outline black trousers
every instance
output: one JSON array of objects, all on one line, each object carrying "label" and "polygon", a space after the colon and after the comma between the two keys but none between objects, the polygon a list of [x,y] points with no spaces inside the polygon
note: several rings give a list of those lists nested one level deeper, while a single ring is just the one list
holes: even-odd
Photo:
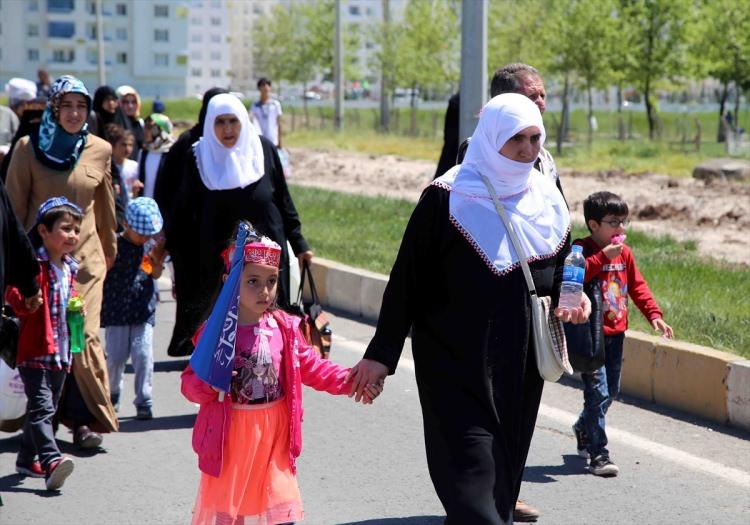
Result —
[{"label": "black trousers", "polygon": [[67,373],[63,370],[56,371],[38,368],[17,367],[24,385],[24,390],[28,399],[27,406],[27,417],[23,430],[21,446],[18,455],[18,462],[22,464],[30,464],[36,455],[44,470],[54,461],[62,456],[54,438],[53,421],[58,405]]},{"label": "black trousers", "polygon": [[77,382],[72,372],[65,381],[65,393],[61,409],[62,415],[67,424],[72,421],[73,429],[84,425],[88,425],[94,422],[95,418],[87,406],[78,386]]}]

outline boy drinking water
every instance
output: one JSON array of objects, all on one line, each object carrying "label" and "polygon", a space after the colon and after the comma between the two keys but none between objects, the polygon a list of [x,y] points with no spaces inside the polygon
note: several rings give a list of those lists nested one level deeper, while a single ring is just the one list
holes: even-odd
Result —
[{"label": "boy drinking water", "polygon": [[127,207],[125,229],[118,238],[117,257],[105,280],[101,324],[105,328],[107,363],[112,403],[118,410],[123,382],[123,375],[128,358],[132,359],[135,376],[135,393],[136,419],[143,420],[152,419],[153,327],[155,323],[156,293],[154,282],[161,275],[165,253],[148,241],[162,229],[163,221],[156,202],[149,197],[140,197],[130,201]]},{"label": "boy drinking water", "polygon": [[37,278],[42,292],[42,305],[38,308],[25,300],[17,288],[9,287],[4,297],[21,319],[17,359],[17,366],[27,398],[27,417],[16,462],[16,472],[30,477],[44,478],[47,490],[59,490],[74,468],[73,460],[61,454],[54,436],[53,419],[57,410],[66,376],[70,372],[73,359],[70,343],[71,339],[67,321],[68,304],[73,294],[78,262],[69,255],[78,245],[83,214],[80,208],[63,197],[54,197],[44,202],[39,208],[34,226],[28,235],[36,251],[41,270]]},{"label": "boy drinking water", "polygon": [[618,196],[610,192],[602,191],[588,196],[584,202],[584,217],[591,235],[583,239],[576,239],[574,243],[582,246],[586,262],[585,283],[595,279],[600,283],[603,300],[603,317],[605,352],[605,365],[595,372],[582,374],[584,386],[584,408],[573,428],[577,443],[578,455],[590,458],[589,471],[598,476],[616,476],[620,469],[610,460],[605,429],[605,416],[609,407],[619,392],[624,337],[624,333],[628,327],[628,295],[653,327],[667,338],[673,338],[672,328],[664,322],[662,314],[645,280],[639,271],[632,251],[624,242],[626,238],[625,229],[629,224],[627,204]]}]

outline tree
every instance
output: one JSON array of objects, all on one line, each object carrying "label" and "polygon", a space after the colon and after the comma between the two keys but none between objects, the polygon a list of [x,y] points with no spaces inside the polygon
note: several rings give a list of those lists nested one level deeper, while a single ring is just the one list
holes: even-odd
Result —
[{"label": "tree", "polygon": [[557,31],[560,27],[560,21],[551,14],[558,3],[552,0],[494,0],[489,3],[488,24],[488,65],[490,78],[498,68],[510,63],[523,62],[533,66],[541,71],[546,71],[552,64],[552,53],[548,43],[547,31]]},{"label": "tree", "polygon": [[707,74],[721,82],[722,88],[717,94],[719,105],[717,142],[724,142],[725,136],[724,115],[729,92],[729,85],[733,84],[735,91],[735,116],[739,118],[739,105],[742,92],[750,82],[750,2],[730,0],[701,0],[699,16],[693,24],[695,37],[692,42],[691,49],[696,71],[701,76]]},{"label": "tree", "polygon": [[[574,74],[574,82],[580,85],[586,92],[588,101],[588,143],[593,141],[593,89],[607,87],[613,79],[612,63],[617,39],[614,0],[568,0],[556,4],[554,11],[547,13],[551,20],[565,20],[564,24],[557,24],[544,32],[547,37],[545,41],[552,55],[551,71],[565,75],[565,86],[563,94],[563,105],[566,109],[570,79],[569,75]],[[558,131],[558,153],[560,153],[564,129]]]},{"label": "tree", "polygon": [[405,11],[403,27],[398,36],[397,46],[398,52],[394,77],[397,83],[411,88],[411,133],[416,134],[417,95],[431,88],[444,88],[447,84],[456,82],[459,74],[459,54],[460,40],[458,36],[460,32],[457,13],[446,0],[410,0]]},{"label": "tree", "polygon": [[657,109],[652,98],[653,92],[658,82],[664,79],[675,80],[687,70],[687,43],[686,32],[692,5],[691,0],[620,0],[620,9],[617,15],[621,23],[619,29],[621,42],[628,47],[626,69],[626,76],[644,96],[649,128],[649,138],[654,139],[657,133]]}]

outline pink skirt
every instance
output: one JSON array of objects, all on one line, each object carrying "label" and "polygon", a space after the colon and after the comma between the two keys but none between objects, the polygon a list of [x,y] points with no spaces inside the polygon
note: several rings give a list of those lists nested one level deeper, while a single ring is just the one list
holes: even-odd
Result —
[{"label": "pink skirt", "polygon": [[300,521],[304,515],[296,476],[292,473],[289,461],[289,426],[288,411],[285,400],[281,399],[267,404],[259,405],[234,405],[231,414],[231,422],[229,434],[225,442],[222,472],[218,478],[202,473],[196,502],[193,511],[192,525],[269,525]]}]

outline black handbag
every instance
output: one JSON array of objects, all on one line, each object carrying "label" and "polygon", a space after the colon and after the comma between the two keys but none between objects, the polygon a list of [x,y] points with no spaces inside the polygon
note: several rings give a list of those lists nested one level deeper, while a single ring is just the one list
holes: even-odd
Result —
[{"label": "black handbag", "polygon": [[20,323],[10,306],[4,305],[0,317],[0,358],[12,369],[16,369],[16,362],[20,329]]},{"label": "black handbag", "polygon": [[564,328],[569,358],[571,365],[576,372],[592,373],[605,364],[605,350],[603,326],[603,317],[604,309],[602,293],[598,279],[593,279],[584,285],[583,291],[588,297],[591,303],[591,314],[586,322],[580,324],[564,323]]},{"label": "black handbag", "polygon": [[[306,259],[303,263],[298,301],[295,308],[297,315],[301,316],[303,320],[300,324],[300,329],[306,339],[315,349],[322,358],[328,359],[329,357],[332,341],[332,330],[326,313],[321,305],[308,261]],[[302,297],[306,279],[309,283],[312,302],[303,304]]]}]

